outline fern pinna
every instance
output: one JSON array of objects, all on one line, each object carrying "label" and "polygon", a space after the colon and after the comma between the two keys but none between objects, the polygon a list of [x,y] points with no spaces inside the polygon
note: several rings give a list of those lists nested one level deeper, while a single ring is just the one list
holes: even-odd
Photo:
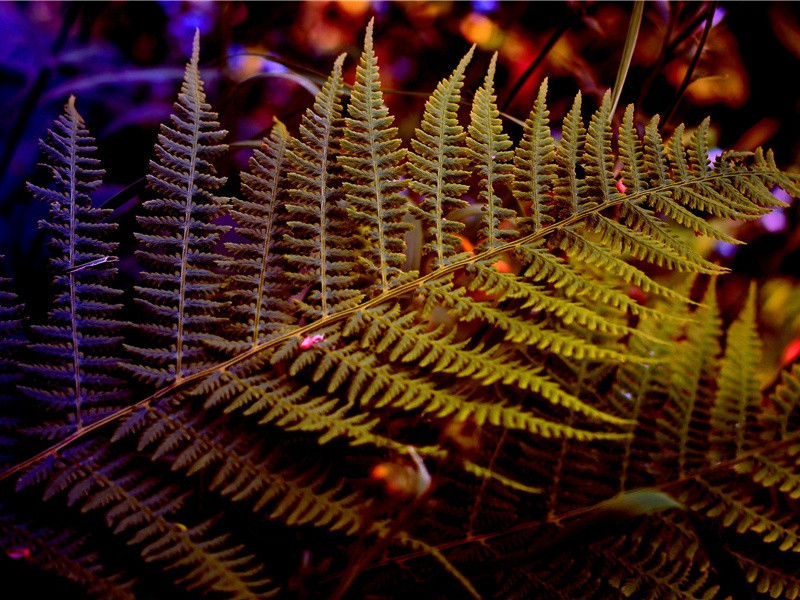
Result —
[{"label": "fern pinna", "polygon": [[[797,505],[800,490],[797,369],[784,373],[776,389],[759,390],[756,288],[726,333],[716,306],[716,277],[725,271],[684,242],[685,231],[734,242],[713,218],[755,219],[773,207],[775,185],[797,195],[797,177],[779,171],[770,152],[728,152],[708,162],[708,120],[690,132],[680,125],[665,142],[657,116],[643,125],[629,106],[616,127],[609,93],[585,122],[586,99],[578,94],[553,135],[544,80],[516,145],[496,105],[493,56],[464,124],[458,113],[474,47],[434,90],[407,149],[384,102],[370,23],[352,87],[346,84],[342,54],[294,134],[277,120],[242,174],[242,197],[219,197],[228,184],[212,163],[226,148],[217,118],[204,96],[197,37],[171,121],[162,126],[148,178],[153,195],[142,203],[136,255],[143,264],[129,328],[92,312],[110,309],[111,215],[91,207],[87,194],[100,175],[72,102],[45,147],[57,187],[32,189],[51,204],[58,294],[49,324],[35,326],[23,360],[2,363],[4,381],[51,406],[30,429],[59,438],[53,446],[4,470],[4,481],[17,474],[17,492],[3,501],[0,531],[6,553],[70,577],[98,597],[159,597],[172,592],[232,598],[297,597],[440,597],[594,597],[722,598],[758,594],[790,598],[799,596]],[[23,340],[16,300],[3,294],[6,338],[3,359]],[[422,233],[420,270],[404,270],[415,224]],[[55,523],[35,505],[40,493],[68,519]],[[677,287],[653,276],[654,268],[687,274]],[[150,394],[131,401],[110,394],[121,388]],[[464,227],[465,208],[479,214],[476,229]],[[118,409],[106,415],[90,403],[100,400]],[[230,234],[218,221],[228,214],[236,225]],[[65,344],[39,341],[48,330]],[[639,288],[647,300],[635,301],[629,289]]]},{"label": "fern pinna", "polygon": [[212,335],[211,331],[223,321],[214,314],[224,305],[220,297],[223,279],[217,264],[221,257],[214,252],[217,241],[226,228],[214,223],[214,218],[223,214],[226,199],[214,194],[226,181],[216,175],[212,160],[228,148],[222,142],[227,132],[220,129],[216,114],[206,102],[198,68],[200,39],[196,34],[191,59],[169,124],[162,124],[155,150],[156,160],[151,162],[147,182],[157,196],[143,203],[144,213],[137,218],[143,231],[136,234],[140,247],[136,254],[153,269],[142,273],[142,285],[137,287],[137,300],[144,309],[147,321],[137,326],[149,344],[143,347],[129,345],[129,351],[139,359],[131,364],[134,374],[154,384],[178,381],[207,364],[203,342]]},{"label": "fern pinna", "polygon": [[52,250],[50,265],[54,272],[53,305],[47,324],[37,324],[32,327],[34,338],[28,346],[29,362],[22,367],[27,379],[18,389],[33,400],[43,403],[42,420],[31,429],[48,438],[59,438],[80,429],[86,424],[127,403],[129,394],[119,369],[122,357],[123,323],[113,317],[121,308],[121,291],[114,286],[116,243],[112,237],[117,225],[109,220],[112,211],[93,206],[91,193],[99,186],[104,173],[97,158],[95,144],[75,106],[75,98],[71,97],[62,115],[54,124],[41,146],[52,174],[52,183],[46,187],[29,184],[32,194],[49,205],[49,216],[39,224],[49,233]]}]

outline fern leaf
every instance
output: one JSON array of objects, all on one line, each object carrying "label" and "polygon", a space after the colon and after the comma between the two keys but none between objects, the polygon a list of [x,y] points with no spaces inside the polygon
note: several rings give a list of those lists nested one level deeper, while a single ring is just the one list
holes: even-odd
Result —
[{"label": "fern leaf", "polygon": [[16,440],[16,434],[21,424],[17,395],[13,393],[22,377],[19,367],[19,355],[25,344],[22,328],[23,318],[23,307],[12,287],[10,279],[0,276],[0,391],[0,433],[0,465],[5,464],[13,453]]},{"label": "fern leaf", "polygon": [[508,135],[504,134],[494,91],[494,79],[497,57],[497,52],[492,57],[487,74],[482,85],[476,93],[472,107],[469,134],[466,141],[472,160],[477,166],[480,177],[480,191],[478,196],[481,203],[482,216],[481,235],[486,241],[479,244],[478,249],[494,249],[504,241],[516,235],[515,230],[501,227],[504,221],[510,222],[516,215],[515,211],[502,207],[502,200],[499,195],[498,186],[510,188],[513,177],[513,166],[509,164],[513,157],[512,143]]},{"label": "fern leaf", "polygon": [[702,423],[711,408],[708,401],[716,379],[717,364],[720,351],[721,322],[717,306],[715,283],[712,279],[701,306],[693,313],[693,322],[686,326],[686,339],[677,345],[669,385],[669,402],[665,408],[665,418],[659,422],[660,432],[666,439],[661,439],[664,445],[673,445],[676,453],[678,475],[682,477],[687,474],[687,469],[696,468],[704,464],[707,441]]},{"label": "fern leaf", "polygon": [[[604,95],[599,109],[592,115],[585,141],[585,152],[587,159],[585,166],[585,179],[586,191],[599,199],[601,203],[609,203],[618,192],[612,182],[611,176],[614,170],[614,158],[611,143],[612,136],[611,125],[611,93],[607,91]],[[580,118],[579,108],[580,104],[578,103],[577,117]],[[568,130],[572,126],[565,121]]]},{"label": "fern leaf", "polygon": [[294,525],[307,524],[352,534],[367,526],[361,515],[361,506],[368,501],[354,493],[345,493],[341,487],[325,486],[325,477],[317,473],[284,473],[273,464],[277,459],[268,457],[251,437],[243,436],[232,437],[229,429],[223,429],[218,434],[218,422],[209,426],[196,419],[196,424],[186,420],[186,414],[171,415],[162,409],[153,408],[148,411],[149,423],[140,439],[138,448],[141,452],[153,444],[158,444],[154,450],[148,450],[157,459],[169,460],[175,470],[186,470],[189,475],[213,468],[214,474],[209,483],[210,488],[236,502],[246,500],[253,505],[253,512],[264,512],[272,519],[288,519],[287,524]]},{"label": "fern leaf", "polygon": [[515,198],[521,206],[529,207],[530,216],[518,222],[524,233],[528,233],[527,226],[535,233],[553,220],[549,212],[552,208],[549,194],[555,184],[555,143],[551,135],[549,125],[549,112],[546,105],[546,98],[548,81],[546,78],[540,86],[536,101],[524,126],[522,139],[514,152],[514,178],[513,185]]},{"label": "fern leaf", "polygon": [[729,329],[725,351],[720,367],[719,386],[711,412],[711,430],[712,456],[716,460],[736,456],[746,449],[748,434],[754,423],[755,415],[761,405],[761,397],[756,366],[760,358],[760,348],[755,321],[755,305],[756,291],[755,284],[752,284],[743,311]]},{"label": "fern leaf", "polygon": [[242,243],[226,242],[226,247],[234,257],[221,263],[230,273],[228,295],[233,313],[243,320],[232,319],[238,344],[228,347],[241,351],[249,347],[254,347],[291,322],[287,299],[289,287],[283,280],[281,237],[286,231],[286,215],[283,209],[285,199],[287,150],[290,138],[285,126],[276,120],[269,136],[266,135],[250,160],[250,172],[242,172],[242,185],[246,200],[233,198],[231,214],[238,224],[236,232],[247,240]]},{"label": "fern leaf", "polygon": [[586,136],[586,132],[581,115],[582,96],[580,92],[576,96],[572,106],[564,119],[561,135],[561,139],[555,149],[556,177],[554,188],[554,193],[563,213],[558,216],[577,214],[579,210],[590,207],[593,203],[584,204],[587,187],[583,179],[579,177],[577,170],[579,163],[579,155],[583,150]]},{"label": "fern leaf", "polygon": [[769,398],[776,405],[777,413],[773,418],[776,426],[773,436],[779,439],[785,439],[790,432],[797,430],[800,417],[800,382],[800,365],[796,365],[782,374],[780,383]]},{"label": "fern leaf", "polygon": [[[336,348],[337,336],[331,336],[325,343],[317,345],[310,353],[323,356],[318,362],[311,378],[317,382],[334,369],[334,374],[328,381],[328,392],[333,392],[349,380],[347,395],[350,401],[358,401],[362,406],[391,407],[408,411],[420,411],[439,417],[451,416],[457,420],[473,419],[479,426],[486,423],[507,428],[524,430],[547,437],[574,437],[578,439],[622,439],[625,435],[612,432],[592,431],[567,426],[540,418],[522,408],[506,403],[488,403],[470,400],[448,391],[438,389],[423,379],[413,377],[390,365],[376,365],[375,356],[359,350],[357,344]],[[598,420],[616,424],[626,422],[577,401],[575,408]],[[305,365],[302,360],[292,365],[289,372],[295,376]],[[572,400],[567,394],[555,396],[569,406]]]},{"label": "fern leaf", "polygon": [[336,183],[336,158],[339,153],[339,141],[342,136],[342,67],[345,55],[341,54],[336,60],[331,74],[316,97],[312,108],[307,109],[302,121],[299,137],[292,140],[288,155],[292,188],[289,193],[292,202],[286,205],[292,219],[287,224],[293,230],[284,236],[287,247],[287,260],[293,268],[287,274],[303,292],[306,297],[297,301],[301,313],[313,319],[322,318],[359,302],[363,295],[354,287],[360,271],[356,266],[353,255],[358,249],[355,232],[343,209],[338,203]]},{"label": "fern leaf", "polygon": [[185,586],[188,591],[201,587],[225,594],[233,600],[257,599],[274,596],[277,592],[263,576],[263,567],[253,562],[253,557],[241,554],[242,546],[232,546],[227,540],[230,535],[207,537],[214,521],[205,521],[190,528],[169,518],[183,508],[189,493],[180,493],[176,486],[164,486],[160,480],[137,469],[128,455],[110,457],[107,449],[66,457],[61,471],[49,484],[45,492],[45,499],[66,491],[69,505],[80,502],[82,512],[105,509],[105,522],[115,535],[128,534],[128,545],[138,545],[144,561],[161,563],[168,570],[175,571],[176,582]]},{"label": "fern leaf", "polygon": [[342,153],[338,158],[347,176],[343,186],[350,208],[349,213],[356,222],[366,227],[368,244],[362,259],[366,261],[368,272],[377,274],[376,291],[385,292],[400,281],[405,260],[405,233],[411,226],[402,218],[407,213],[405,191],[408,182],[403,178],[403,161],[406,152],[397,136],[398,128],[391,126],[394,120],[384,103],[380,88],[379,73],[372,37],[374,18],[368,23],[362,55],[356,71],[356,79],[350,95],[342,145]]},{"label": "fern leaf", "polygon": [[29,379],[20,389],[28,396],[43,404],[54,420],[34,430],[46,437],[60,437],[101,417],[125,402],[129,395],[122,381],[115,372],[122,355],[120,346],[123,323],[113,318],[120,308],[121,291],[111,286],[116,272],[112,265],[117,244],[110,239],[117,225],[108,221],[111,210],[92,207],[91,194],[100,184],[104,173],[96,156],[95,143],[75,107],[75,98],[71,96],[63,112],[41,144],[54,179],[47,188],[28,184],[35,197],[49,204],[49,215],[39,226],[51,234],[51,265],[56,274],[53,284],[56,296],[47,324],[32,326],[35,337],[28,349],[38,355],[33,364],[23,365]]},{"label": "fern leaf", "polygon": [[423,255],[433,255],[433,268],[438,268],[452,261],[459,252],[460,241],[457,235],[464,228],[461,223],[448,219],[450,212],[468,205],[461,198],[469,187],[462,182],[468,174],[467,167],[470,158],[465,143],[466,133],[458,121],[457,113],[465,70],[474,52],[474,45],[462,59],[451,75],[440,82],[426,104],[421,124],[411,142],[413,150],[408,153],[411,189],[423,198],[419,205],[411,204],[411,213],[421,221],[423,230],[431,238],[423,245]]},{"label": "fern leaf", "polygon": [[0,539],[7,552],[17,551],[24,554],[28,560],[44,570],[51,571],[66,579],[71,580],[83,586],[89,594],[100,599],[119,600],[136,600],[132,588],[135,581],[122,572],[107,572],[98,553],[87,550],[87,537],[70,530],[55,531],[19,519],[11,515],[1,515],[0,520]]},{"label": "fern leaf", "polygon": [[139,333],[150,342],[145,346],[129,346],[130,351],[140,359],[131,369],[135,375],[153,384],[162,384],[178,381],[208,365],[204,342],[214,337],[212,330],[222,322],[215,314],[225,305],[217,298],[224,278],[215,268],[221,257],[213,252],[220,236],[227,228],[213,223],[214,219],[223,213],[227,200],[214,194],[227,180],[216,175],[211,161],[228,148],[222,142],[227,132],[219,128],[217,117],[206,100],[199,68],[199,30],[195,34],[191,60],[187,65],[181,90],[169,123],[162,124],[155,150],[158,160],[150,162],[149,187],[159,196],[143,203],[143,214],[137,218],[142,232],[135,234],[140,246],[136,255],[151,267],[140,275],[144,284],[136,287],[137,301],[152,320],[138,325]]}]

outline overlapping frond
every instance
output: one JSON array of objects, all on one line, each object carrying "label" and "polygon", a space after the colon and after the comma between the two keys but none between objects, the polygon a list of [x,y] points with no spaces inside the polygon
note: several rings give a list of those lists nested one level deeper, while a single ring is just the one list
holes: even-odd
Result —
[{"label": "overlapping frond", "polygon": [[121,307],[121,291],[114,287],[116,242],[111,238],[118,226],[109,220],[112,210],[93,207],[91,194],[100,184],[104,173],[96,156],[95,142],[75,106],[75,98],[71,97],[64,111],[40,145],[53,180],[47,187],[28,184],[35,197],[49,205],[48,217],[40,222],[40,227],[49,233],[52,250],[50,262],[54,275],[54,299],[47,323],[32,326],[34,337],[27,349],[35,356],[23,367],[28,379],[20,388],[27,396],[44,405],[43,422],[32,429],[46,438],[59,438],[125,404],[129,394],[119,373],[119,364],[122,357],[122,335],[125,324],[114,318]]},{"label": "overlapping frond", "polygon": [[148,185],[156,197],[143,202],[142,213],[137,219],[141,230],[136,235],[139,246],[137,257],[148,266],[141,274],[142,285],[136,287],[137,301],[146,316],[137,326],[141,341],[128,347],[138,360],[130,367],[137,377],[156,385],[178,381],[210,364],[205,343],[213,337],[222,320],[218,314],[224,303],[219,295],[225,278],[216,267],[221,255],[216,253],[216,245],[226,228],[213,221],[225,211],[228,199],[215,195],[227,178],[217,176],[213,161],[228,148],[223,142],[227,132],[221,129],[216,114],[207,103],[199,70],[199,31],[195,35],[191,60],[187,66],[180,93],[169,122],[162,124],[155,150],[156,160],[150,162]]},{"label": "overlapping frond", "polygon": [[688,471],[706,465],[709,443],[707,432],[707,424],[711,413],[712,395],[716,385],[720,352],[721,322],[718,312],[715,283],[712,279],[700,306],[691,314],[692,320],[685,325],[685,337],[676,346],[668,383],[668,400],[664,407],[664,417],[658,421],[660,452],[665,459],[675,459],[675,464],[667,469],[677,468],[677,476],[684,476]]}]

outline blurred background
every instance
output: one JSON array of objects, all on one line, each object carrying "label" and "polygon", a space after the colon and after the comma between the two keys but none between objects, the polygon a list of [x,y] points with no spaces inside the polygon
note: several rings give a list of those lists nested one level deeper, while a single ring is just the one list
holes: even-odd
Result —
[{"label": "blurred background", "polygon": [[[220,170],[231,177],[229,193],[237,193],[237,170],[246,165],[250,150],[278,116],[293,130],[338,53],[349,53],[345,78],[351,83],[366,23],[374,15],[376,45],[386,100],[405,139],[418,123],[426,97],[474,42],[480,49],[468,73],[465,97],[477,88],[493,51],[500,52],[496,88],[508,131],[517,140],[522,131],[515,119],[525,119],[541,79],[550,77],[549,103],[555,127],[579,88],[585,95],[585,115],[595,108],[604,91],[614,84],[633,6],[632,2],[506,2],[475,0],[471,2],[338,1],[261,3],[235,2],[72,2],[0,3],[0,254],[5,255],[3,268],[12,275],[35,320],[47,311],[47,247],[35,226],[45,209],[26,192],[24,182],[45,180],[37,164],[37,142],[72,93],[98,143],[108,176],[95,201],[113,208],[122,233],[121,270],[131,276],[137,269],[130,256],[134,218],[158,124],[167,118],[181,79],[195,27],[202,33],[201,65],[210,99],[235,145]],[[640,124],[655,114],[670,115],[665,134],[681,121],[692,127],[711,115],[716,148],[748,150],[763,144],[775,150],[779,165],[790,170],[800,167],[800,91],[796,82],[800,57],[800,5],[794,3],[694,2],[648,1],[620,105],[636,102]],[[727,226],[749,244],[741,247],[686,238],[734,272],[719,283],[726,320],[732,317],[744,299],[748,279],[760,280],[761,326],[766,337],[765,385],[779,366],[800,356],[800,213],[796,202],[743,227],[732,222]]]}]

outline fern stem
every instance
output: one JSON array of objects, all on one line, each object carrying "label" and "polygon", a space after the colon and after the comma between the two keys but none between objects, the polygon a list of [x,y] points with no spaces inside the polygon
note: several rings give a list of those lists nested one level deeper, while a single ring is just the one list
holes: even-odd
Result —
[{"label": "fern stem", "polygon": [[193,101],[194,115],[192,127],[192,141],[190,162],[187,180],[186,204],[184,211],[184,222],[180,274],[179,300],[176,346],[175,382],[182,381],[182,362],[185,301],[185,288],[188,263],[189,237],[191,222],[191,215],[197,153],[200,116],[200,98],[199,79],[197,73],[199,58],[199,33],[196,33],[194,41],[190,69],[193,74],[194,96]]},{"label": "fern stem", "polygon": [[[71,96],[69,101],[70,119],[70,165],[69,188],[69,268],[72,269],[75,265],[75,234],[76,216],[75,211],[77,199],[76,194],[76,181],[78,116],[74,106],[75,97]],[[75,283],[75,272],[71,271],[68,275],[69,281],[70,317],[72,344],[73,372],[75,395],[76,427],[79,432],[83,427],[81,406],[82,396],[80,358],[77,327],[77,305]]]},{"label": "fern stem", "polygon": [[[607,203],[592,206],[525,236],[472,256],[466,256],[405,284],[396,287],[381,295],[268,340],[219,364],[194,372],[179,381],[175,381],[136,403],[121,409],[95,421],[57,443],[29,458],[8,468],[0,474],[1,481],[49,457],[55,456],[57,452],[103,426],[129,415],[153,401],[166,396],[190,384],[201,380],[216,372],[235,366],[270,348],[280,345],[294,338],[302,339],[306,335],[344,319],[360,311],[371,308],[414,291],[428,282],[446,276],[474,263],[485,261],[521,246],[536,242],[557,231],[607,209],[635,200],[643,200],[648,194],[657,194],[667,190],[684,188],[688,185],[699,184],[718,179],[730,179],[736,177],[761,177],[775,175],[767,171],[751,171],[744,173],[718,173],[689,182],[676,182],[614,199]],[[781,444],[789,445],[800,438],[799,434],[782,440]],[[751,453],[743,453],[736,461],[744,460]],[[786,174],[790,178],[800,180],[800,175]]]},{"label": "fern stem", "polygon": [[274,176],[271,183],[271,196],[272,200],[269,204],[269,209],[267,226],[262,247],[261,260],[257,293],[257,297],[254,308],[252,348],[258,347],[261,319],[262,306],[264,298],[264,287],[267,267],[270,255],[270,249],[272,244],[276,199],[279,192],[279,185],[281,172],[287,145],[285,137],[275,158],[276,164]]}]

